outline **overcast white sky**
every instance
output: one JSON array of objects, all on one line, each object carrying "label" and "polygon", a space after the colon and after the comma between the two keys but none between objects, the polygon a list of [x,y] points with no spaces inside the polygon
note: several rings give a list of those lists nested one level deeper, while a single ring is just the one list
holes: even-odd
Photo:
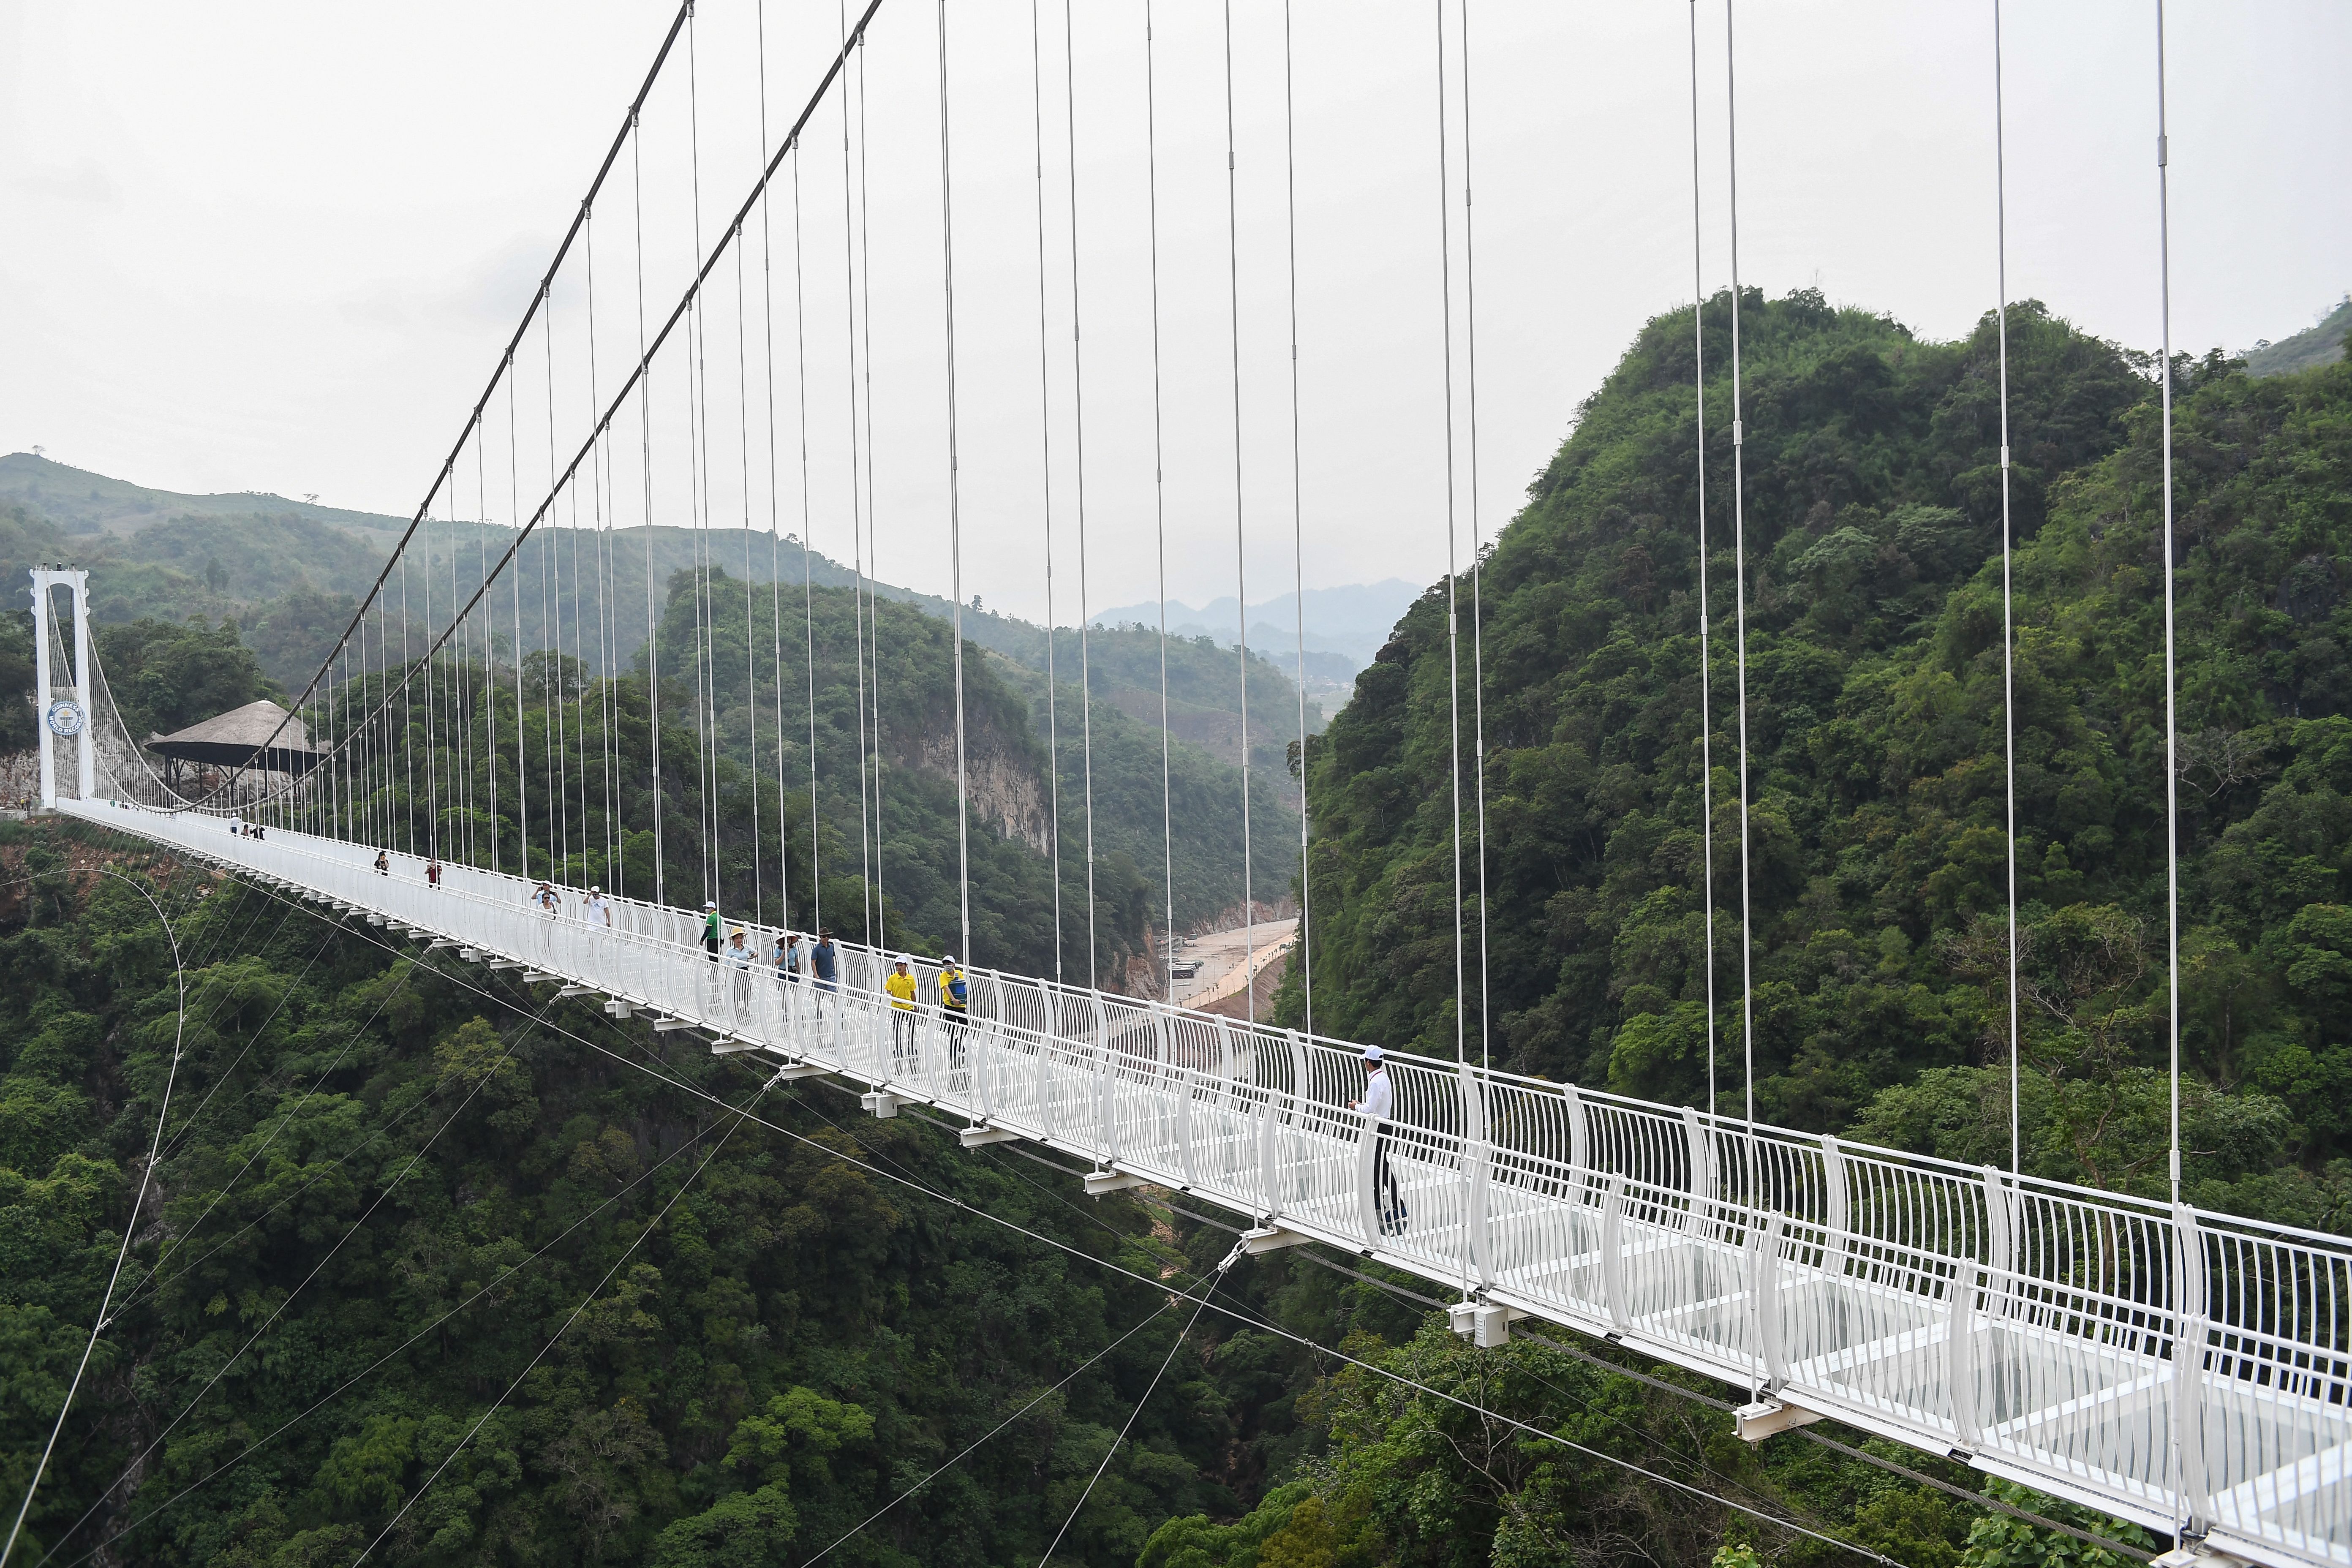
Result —
[{"label": "overcast white sky", "polygon": [[[418,504],[573,212],[673,12],[653,0],[353,6],[0,4],[0,446],[183,491],[261,489],[395,513]],[[950,11],[964,592],[1033,616],[1043,611],[1044,498],[1053,503],[1058,619],[1074,618],[1077,552],[1069,119],[1074,110],[1089,604],[1151,598],[1156,551],[1141,0],[1076,6],[1075,106],[1066,109],[1060,6],[1045,16],[1045,423],[1029,0],[957,0]],[[1452,219],[1457,549],[1471,526],[1458,0],[1444,8],[1453,174],[1440,178],[1434,5],[1297,0],[1294,14],[1303,521],[1308,586],[1440,574],[1446,563],[1447,445],[1440,216]],[[1689,4],[1470,0],[1470,153],[1476,180],[1477,521],[1491,533],[1643,319],[1693,296]],[[1774,293],[1808,283],[1940,337],[1960,334],[1994,300],[1991,5],[1751,0],[1738,8],[1741,258],[1744,279]],[[1253,600],[1292,585],[1281,7],[1266,0],[1234,5],[1239,363],[1229,293],[1222,9],[1157,4],[1161,385],[1171,595],[1196,603],[1234,588],[1236,380],[1242,511]],[[2176,0],[2169,9],[2175,343],[2239,347],[2300,330],[2352,286],[2350,5]],[[2011,294],[2039,297],[2098,333],[2152,348],[2158,331],[2153,5],[2147,0],[2015,0],[2006,8]],[[948,587],[936,5],[885,0],[864,63],[876,532],[888,579]],[[709,518],[802,528],[790,186],[769,211],[772,310],[763,309],[756,214],[739,319],[731,256],[714,276],[698,376],[675,347],[654,376],[651,492],[660,520]],[[764,58],[757,0],[703,0],[693,56],[704,247],[715,244],[758,165],[761,63],[772,139],[808,97],[838,34],[835,5],[766,0]],[[845,557],[851,511],[841,108],[829,100],[814,122],[802,192],[811,538]],[[551,353],[557,443],[567,458],[588,426],[587,279],[577,268],[557,290],[555,341],[527,340],[509,437],[505,393],[457,499],[461,515],[526,515],[547,487]],[[677,298],[694,249],[686,59],[667,73],[642,132],[646,311],[656,323]],[[596,377],[605,398],[635,353],[635,240],[627,154],[595,225]],[[1700,128],[1706,284],[1727,279],[1724,11],[1700,0]],[[644,515],[635,413],[579,514]]]}]

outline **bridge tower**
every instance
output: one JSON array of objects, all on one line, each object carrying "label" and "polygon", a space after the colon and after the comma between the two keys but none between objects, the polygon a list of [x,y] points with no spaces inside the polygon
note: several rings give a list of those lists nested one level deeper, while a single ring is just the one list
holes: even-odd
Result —
[{"label": "bridge tower", "polygon": [[[77,751],[77,796],[87,801],[94,793],[88,637],[88,572],[44,565],[31,570],[37,667],[37,690],[40,706],[38,730],[41,805],[47,808],[57,805],[55,742],[59,738],[74,740]],[[73,662],[71,685],[61,692],[53,682],[51,661],[51,625],[56,588],[67,587],[72,595]]]}]

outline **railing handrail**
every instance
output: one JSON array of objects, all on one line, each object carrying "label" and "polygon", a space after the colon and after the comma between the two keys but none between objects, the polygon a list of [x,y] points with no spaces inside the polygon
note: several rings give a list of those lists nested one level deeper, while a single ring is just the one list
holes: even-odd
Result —
[{"label": "railing handrail", "polygon": [[[1383,1047],[1391,1072],[1486,1085],[1489,1105],[1496,1089],[1521,1092],[1641,1119],[1671,1138],[1693,1122],[1730,1148],[1752,1135],[1760,1147],[1782,1149],[1818,1159],[1831,1145],[1843,1162],[1948,1180],[1964,1189],[1981,1189],[1989,1175],[1984,1166],[1758,1122],[1696,1108],[1672,1107],[1597,1089]],[[1187,1008],[1163,999],[1130,996],[966,963],[966,973],[978,980],[1077,1005],[1188,1021],[1211,1020],[1235,1043],[1261,1048],[1297,1047],[1342,1061],[1360,1062],[1362,1045]],[[2000,1186],[2023,1199],[2125,1212],[2138,1219],[2168,1226],[2176,1215],[2163,1200],[2037,1176],[1991,1172]],[[529,896],[542,879],[446,860],[440,895],[467,898],[490,907],[530,910]],[[2199,1209],[2200,1225],[2352,1258],[2352,1237],[2252,1216]],[[280,828],[289,837],[281,850],[330,864],[367,866],[381,847]],[[640,914],[642,925],[674,920],[691,930],[702,912],[608,891],[602,895],[617,908]],[[835,938],[835,949],[887,970],[899,950]],[[699,953],[698,945],[676,937],[626,928],[616,918],[611,935]],[[127,801],[123,807],[164,816],[231,816],[237,812],[189,806],[173,812]],[[1573,1168],[1549,1155],[1509,1150],[1511,1158],[1543,1163],[1563,1174]],[[814,934],[782,921],[760,921],[759,932]],[[1774,1209],[1718,1195],[1716,1205],[1763,1215]],[[908,953],[935,984],[939,961]],[[846,961],[837,964],[835,986],[851,994]],[[498,890],[457,885],[457,879],[495,880]],[[754,943],[754,969],[768,969],[766,954]],[[722,916],[724,923],[753,930],[756,922]],[[883,993],[867,985],[855,990],[863,998],[879,998]],[[569,909],[551,918],[582,921],[580,912]],[[343,853],[324,853],[327,845],[349,846]],[[423,884],[423,878],[396,872],[402,880]],[[421,861],[411,850],[382,850]],[[585,893],[560,883],[575,899]],[[1440,1138],[1457,1135],[1423,1127]]]}]

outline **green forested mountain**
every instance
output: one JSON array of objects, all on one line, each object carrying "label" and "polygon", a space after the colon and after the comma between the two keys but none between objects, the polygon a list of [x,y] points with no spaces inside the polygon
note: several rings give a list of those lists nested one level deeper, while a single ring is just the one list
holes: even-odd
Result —
[{"label": "green forested mountain", "polygon": [[[754,1072],[474,968],[415,966],[302,907],[173,865],[116,863],[156,881],[192,965],[187,1048],[128,1285],[29,1529],[54,1568],[127,1527],[117,1562],[342,1564],[413,1502],[378,1554],[416,1563],[803,1564],[1043,1392],[1045,1399],[824,1560],[880,1566],[1038,1561],[1169,1351],[1172,1314],[1046,1392],[1224,1254],[1231,1236],[1139,1194],[1099,1201],[1009,1148],[966,1152],[912,1115],[877,1124],[822,1081],[777,1088],[737,1127]],[[1990,330],[1945,344],[1805,294],[1745,301],[1748,671],[1759,1113],[1971,1161],[2005,1158],[1998,437]],[[1423,1308],[1298,1249],[1237,1264],[1077,1517],[1055,1560],[1146,1568],[1696,1563],[1832,1563],[1846,1555],[1612,1465],[1602,1453],[1925,1568],[2121,1567],[2117,1554],[2050,1535],[1811,1440],[1820,1436],[2094,1529],[2110,1528],[1948,1463],[1822,1426],[1747,1449],[1705,1385],[1578,1344],[1473,1352]],[[2352,368],[2253,379],[2221,357],[2177,364],[2186,1103],[2192,1201],[2343,1229],[2352,1163]],[[1485,569],[1492,1037],[1507,1065],[1675,1100],[1706,1093],[1690,315],[1654,321],[1592,400]],[[2031,306],[2011,318],[2028,1166],[2139,1191],[2162,1180],[2161,513],[2150,367]],[[0,1489],[20,1488],[64,1390],[130,1211],[172,1053],[169,952],[143,901],[91,868],[131,848],[68,824],[0,825]],[[808,893],[804,646],[797,607],[733,574],[669,578],[657,644],[612,684],[537,653],[524,662],[526,752],[612,707],[625,834],[574,873],[650,878],[649,677],[661,676],[665,876],[690,887],[710,868],[731,910],[787,852],[797,905]],[[1453,1037],[1443,585],[1418,604],[1309,753],[1318,1027],[1444,1052]],[[876,641],[883,698],[881,877],[896,939],[929,946],[953,931],[948,628],[936,616],[885,601]],[[1052,886],[1032,834],[1048,768],[1034,671],[973,639],[966,666],[982,960],[1047,966]],[[1727,378],[1708,387],[1719,1054],[1738,1059],[1738,834]],[[1158,738],[1098,690],[1094,733],[1106,941],[1130,942],[1158,909]],[[816,589],[819,845],[828,921],[856,933],[861,906],[852,598]],[[267,679],[213,623],[103,630],[127,709],[164,721],[197,668],[226,695]],[[1232,769],[1179,751],[1179,886],[1214,887],[1240,845]],[[491,831],[478,755],[468,798],[445,805],[442,832]],[[537,837],[553,804],[542,782],[501,773],[500,816],[526,784]],[[1065,853],[1065,965],[1077,965],[1078,874]],[[782,828],[774,824],[779,649],[787,738]],[[1584,1446],[1580,1453],[1444,1402],[1448,1394]],[[1064,847],[1073,844],[1076,756],[1064,725]],[[705,689],[718,698],[715,738],[690,721]],[[1706,306],[1710,342],[1728,338],[1728,300]]]},{"label": "green forested mountain", "polygon": [[2313,326],[2274,342],[2260,342],[2243,355],[2250,374],[2258,376],[2294,373],[2340,362],[2345,356],[2347,336],[2352,334],[2352,294],[2348,294]]},{"label": "green forested mountain", "polygon": [[[0,551],[0,583],[37,561],[74,560],[89,566],[99,646],[134,735],[176,728],[220,710],[205,704],[229,687],[283,697],[300,692],[347,626],[404,521],[263,497],[177,497],[19,454],[1,459]],[[856,572],[789,537],[669,526],[608,531],[544,528],[525,540],[469,628],[468,657],[479,667],[486,620],[510,683],[515,647],[573,683],[646,671],[647,628],[663,626],[665,679],[696,667],[668,642],[695,637],[698,582],[731,655],[710,661],[723,713],[717,755],[751,766],[744,681],[756,672],[763,733],[759,771],[774,779],[776,610],[800,668],[784,681],[790,745],[808,733],[803,583],[814,584],[820,674],[817,746],[826,783],[825,830],[843,835],[841,855],[817,846],[826,875],[874,869],[860,860],[854,637]],[[1115,979],[1166,918],[1171,870],[1176,922],[1193,930],[1242,901],[1240,670],[1234,649],[1174,639],[1167,650],[1171,732],[1165,818],[1159,728],[1160,638],[1131,628],[1091,631],[1097,972]],[[952,933],[953,817],[950,650],[948,601],[864,579],[880,623],[886,763],[878,878],[914,941],[934,947]],[[1008,682],[1021,699],[999,715],[980,809],[1015,842],[983,846],[989,904],[1021,912],[984,922],[988,951],[1052,972],[1052,873],[1023,848],[1048,851],[1054,814],[1045,762],[1047,633],[1023,621],[965,606],[972,700],[985,708]],[[1286,893],[1297,862],[1297,791],[1286,757],[1300,719],[1297,689],[1278,668],[1254,654],[1248,670],[1255,886],[1265,902]],[[386,589],[387,625],[369,624],[397,658],[404,613],[417,653],[515,542],[510,528],[436,519],[424,525]],[[1088,973],[1085,936],[1087,763],[1076,628],[1056,634],[1065,973]],[[665,834],[665,860],[717,845],[721,886],[760,906],[747,823],[756,782],[740,769],[719,783],[740,801],[710,833]],[[180,658],[206,641],[241,649],[215,670]],[[805,821],[806,746],[800,743],[784,768]],[[748,581],[760,658],[747,673],[742,651]],[[683,714],[704,694],[690,680],[667,707]],[[647,710],[642,679],[622,705]],[[0,632],[0,681],[15,641]]]},{"label": "green forested mountain", "polygon": [[[1800,294],[1744,301],[1754,1015],[1759,1115],[1975,1160],[2006,1159],[2000,508],[1993,325],[1958,343],[1922,342],[1895,322]],[[2332,1226],[2348,1220],[2352,1026],[2329,977],[2352,963],[2352,820],[2339,807],[2352,744],[2352,374],[2340,367],[2257,381],[2221,356],[2177,364],[2186,1137],[2197,1200]],[[1509,1066],[1676,1101],[1707,1094],[1691,321],[1688,310],[1654,321],[1580,417],[1486,567],[1490,1039]],[[2030,305],[2011,320],[2026,1156],[2042,1173],[2140,1191],[2163,1184],[2164,900],[2160,440],[2147,366]],[[1446,801],[1422,783],[1446,771],[1444,606],[1436,591],[1411,614],[1311,753],[1318,1026],[1451,1052],[1453,1008]],[[1730,385],[1720,354],[1709,356],[1707,486],[1714,662],[1717,1094],[1737,1100],[1741,1024]],[[1706,305],[1709,341],[1728,342],[1728,298]]]},{"label": "green forested mountain", "polygon": [[[107,1542],[109,1561],[224,1564],[345,1563],[411,1502],[502,1388],[510,1394],[377,1552],[386,1562],[707,1564],[802,1561],[1039,1393],[1014,1429],[835,1559],[862,1563],[957,1563],[1037,1558],[1166,1351],[1175,1326],[1151,1280],[1187,1263],[1125,1200],[1080,1205],[1025,1161],[967,1155],[912,1119],[876,1125],[821,1084],[756,1095],[762,1072],[606,1021],[590,1003],[549,1005],[477,968],[410,964],[304,906],[180,867],[121,865],[152,879],[189,966],[189,1012],[163,1150],[122,1294],[18,1556],[58,1564]],[[20,1497],[103,1289],[174,1053],[172,947],[136,890],[92,873],[107,851],[79,830],[5,828],[0,987],[0,1490]],[[1254,1494],[1251,1426],[1213,1363],[1190,1359],[1164,1386],[1068,1542],[1073,1562],[1127,1563],[1170,1512],[1232,1510]],[[974,1217],[978,1209],[1066,1242],[1064,1254]],[[1155,1315],[1162,1320],[1080,1372],[1118,1334]],[[903,1174],[954,1197],[942,1204],[894,1181]],[[734,1121],[753,1100],[772,1128]]]},{"label": "green forested mountain", "polygon": [[[2053,1565],[2122,1566],[1796,1438],[1752,1453],[1730,1437],[1728,1416],[1538,1343],[1473,1352],[1412,1302],[1317,1265],[1305,1248],[1238,1262],[1154,1386],[1185,1309],[1168,1291],[1203,1279],[1233,1237],[1135,1194],[1085,1200],[1076,1180],[1002,1148],[967,1152],[915,1111],[878,1123],[824,1080],[759,1091],[764,1070],[413,945],[396,957],[375,931],[66,823],[0,826],[0,1496],[21,1498],[105,1289],[168,1081],[172,1110],[116,1305],[18,1548],[17,1562],[340,1568],[381,1537],[370,1559],[419,1565],[650,1563],[658,1568],[740,1568],[824,1562],[882,1568],[1037,1563],[1067,1521],[1054,1560],[1098,1567],[1704,1562],[1722,1541],[1756,1541],[1793,1564],[1843,1555],[1333,1360],[1332,1350],[1679,1479],[1857,1540],[1918,1568]],[[100,866],[148,884],[172,920],[190,985],[180,1034],[170,943],[144,899]],[[1905,1454],[1947,1480],[1972,1485],[1962,1468]]]}]

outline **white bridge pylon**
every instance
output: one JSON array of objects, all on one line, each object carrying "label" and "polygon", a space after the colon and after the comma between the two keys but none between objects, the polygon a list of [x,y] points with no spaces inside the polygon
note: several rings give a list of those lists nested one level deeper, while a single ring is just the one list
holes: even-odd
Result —
[{"label": "white bridge pylon", "polygon": [[[863,1083],[871,1112],[922,1102],[968,1120],[973,1142],[1019,1136],[1090,1159],[1098,1190],[1143,1181],[1186,1192],[1255,1220],[1260,1247],[1311,1238],[1464,1291],[1456,1323],[1497,1344],[1514,1316],[1543,1318],[1759,1392],[1761,1430],[1821,1414],[2169,1533],[2182,1519],[2215,1550],[2261,1563],[2352,1564],[2352,1245],[2338,1238],[1842,1142],[1433,1059],[1390,1055],[1395,1114],[1382,1125],[1348,1109],[1365,1085],[1360,1047],[1150,1002],[973,968],[969,1026],[942,1016],[929,964],[911,1023],[895,1026],[877,953],[844,943],[837,991],[709,962],[689,912],[614,899],[613,928],[591,928],[573,900],[553,917],[533,909],[527,879],[451,865],[436,889],[412,857],[378,874],[373,847],[273,826],[258,842],[207,814],[82,798],[59,810],[194,854],[404,933],[611,998],[608,1007],[698,1027],[721,1043]],[[1402,1225],[1383,1226],[1373,1167],[1383,1142],[1404,1202]]]}]

